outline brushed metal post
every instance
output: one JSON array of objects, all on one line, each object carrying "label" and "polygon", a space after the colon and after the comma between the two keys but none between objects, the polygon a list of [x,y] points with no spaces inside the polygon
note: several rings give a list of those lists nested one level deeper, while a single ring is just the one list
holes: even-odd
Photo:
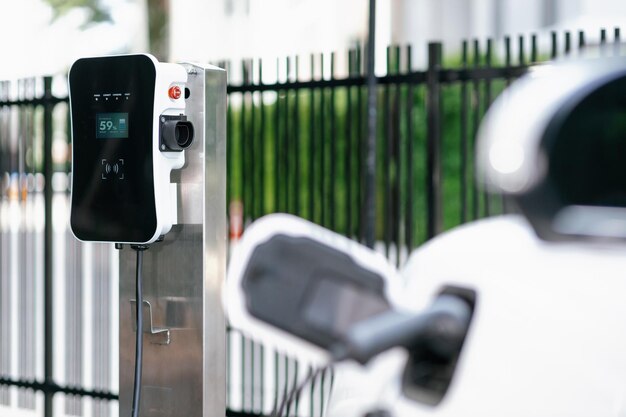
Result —
[{"label": "brushed metal post", "polygon": [[[150,305],[152,327],[169,329],[169,343],[163,343],[163,334],[144,333],[143,383],[141,417],[209,416],[223,416],[226,409],[226,340],[225,320],[221,302],[221,295],[226,269],[226,72],[218,67],[184,63],[189,75],[187,85],[190,94],[187,100],[187,113],[190,121],[194,124],[196,136],[191,147],[187,149],[185,168],[172,172],[171,181],[177,188],[178,222],[166,236],[163,242],[153,244],[144,254],[144,298]],[[119,409],[120,417],[130,415],[133,382],[135,331],[131,302],[134,302],[135,252],[126,246],[120,251],[120,336]]]}]

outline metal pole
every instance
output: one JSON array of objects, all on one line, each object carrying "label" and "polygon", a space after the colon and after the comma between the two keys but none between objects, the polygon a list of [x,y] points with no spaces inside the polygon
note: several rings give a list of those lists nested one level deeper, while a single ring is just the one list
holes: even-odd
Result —
[{"label": "metal pole", "polygon": [[[153,409],[161,415],[205,417],[224,416],[226,408],[226,327],[221,297],[226,271],[226,129],[227,119],[226,72],[218,67],[184,63],[188,76],[186,86],[191,91],[186,103],[186,112],[195,129],[195,141],[186,151],[186,165],[178,174],[173,187],[177,195],[177,224],[161,243],[155,244],[144,254],[143,264],[144,332],[142,410]],[[120,252],[119,341],[120,351],[119,370],[119,416],[130,415],[132,395],[135,332],[133,306],[135,302],[135,252],[124,248]],[[246,171],[248,184],[251,180],[250,171]],[[249,205],[247,214],[254,213]]]},{"label": "metal pole", "polygon": [[368,115],[368,134],[366,144],[365,177],[364,220],[365,242],[368,247],[373,248],[375,236],[375,217],[376,213],[375,206],[375,181],[376,159],[376,132],[377,110],[377,82],[375,74],[375,32],[376,0],[369,0],[369,17],[367,63]]},{"label": "metal pole", "polygon": [[[44,195],[45,218],[44,225],[44,379],[46,384],[53,384],[53,300],[52,255],[52,177],[53,173],[52,150],[52,113],[54,105],[52,101],[52,77],[44,77],[44,133],[43,137],[44,145],[44,176],[45,180]],[[53,394],[46,391],[44,397],[44,417],[53,417]]]}]

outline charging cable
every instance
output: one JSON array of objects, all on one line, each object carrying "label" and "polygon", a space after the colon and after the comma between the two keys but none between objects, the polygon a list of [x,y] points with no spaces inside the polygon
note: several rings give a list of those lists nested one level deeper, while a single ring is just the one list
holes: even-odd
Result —
[{"label": "charging cable", "polygon": [[136,333],[135,360],[135,365],[134,380],[133,395],[131,417],[139,417],[140,413],[141,393],[142,371],[143,349],[143,293],[142,274],[143,252],[150,247],[147,245],[131,245],[131,248],[136,251],[137,255],[136,262]]}]

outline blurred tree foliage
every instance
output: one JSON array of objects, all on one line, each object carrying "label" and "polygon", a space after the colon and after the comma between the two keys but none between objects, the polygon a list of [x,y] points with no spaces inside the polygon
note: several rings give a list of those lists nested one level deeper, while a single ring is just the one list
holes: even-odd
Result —
[{"label": "blurred tree foliage", "polygon": [[[156,56],[159,60],[167,61],[169,53],[169,0],[142,0],[147,3],[148,35],[150,52]],[[109,9],[104,5],[102,0],[43,0],[51,6],[54,12],[53,19],[57,19],[75,8],[82,8],[88,11],[88,18],[84,26],[86,27],[95,23],[108,22],[113,21]]]},{"label": "blurred tree foliage", "polygon": [[75,8],[82,8],[88,11],[88,18],[85,25],[104,22],[111,21],[111,16],[107,8],[102,5],[100,0],[43,0],[51,6],[54,12],[53,19],[56,19],[64,15]]}]

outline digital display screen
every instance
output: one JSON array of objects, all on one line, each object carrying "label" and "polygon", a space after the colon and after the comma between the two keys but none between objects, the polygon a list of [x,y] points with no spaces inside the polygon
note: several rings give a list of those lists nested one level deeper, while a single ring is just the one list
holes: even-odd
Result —
[{"label": "digital display screen", "polygon": [[100,139],[128,138],[128,113],[96,113],[96,137]]}]

